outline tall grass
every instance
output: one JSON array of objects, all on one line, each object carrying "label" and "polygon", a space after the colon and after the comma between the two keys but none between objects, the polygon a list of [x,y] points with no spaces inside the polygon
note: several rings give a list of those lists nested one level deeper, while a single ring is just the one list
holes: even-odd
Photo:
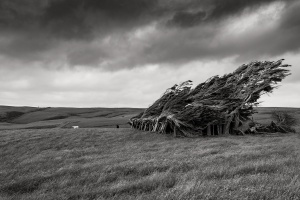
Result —
[{"label": "tall grass", "polygon": [[129,129],[50,129],[46,130],[26,130],[0,131],[0,199],[110,199],[300,199],[300,136],[296,134],[248,136],[239,137],[235,136],[221,137],[191,138],[178,139],[158,134],[137,131]]}]

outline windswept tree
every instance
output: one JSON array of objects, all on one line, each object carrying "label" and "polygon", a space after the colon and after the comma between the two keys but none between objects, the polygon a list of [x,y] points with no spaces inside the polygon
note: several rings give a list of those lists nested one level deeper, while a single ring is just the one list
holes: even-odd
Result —
[{"label": "windswept tree", "polygon": [[232,134],[237,133],[244,134],[245,128],[254,112],[253,107],[257,105],[259,97],[266,93],[271,93],[278,83],[290,74],[288,68],[291,65],[282,64],[283,59],[275,62],[266,61],[262,62],[258,61],[243,65],[233,72],[220,77],[214,76],[192,89],[192,81],[188,80],[180,84],[167,89],[164,94],[142,113],[130,119],[131,126],[137,129],[162,133],[171,133],[175,136],[189,136],[223,134]]}]

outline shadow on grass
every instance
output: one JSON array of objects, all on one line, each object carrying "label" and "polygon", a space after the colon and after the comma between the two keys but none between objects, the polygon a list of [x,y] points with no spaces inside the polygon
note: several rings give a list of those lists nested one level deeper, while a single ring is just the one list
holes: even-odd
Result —
[{"label": "shadow on grass", "polygon": [[46,176],[41,176],[33,178],[18,181],[14,183],[11,183],[7,185],[0,188],[0,193],[3,193],[9,195],[21,194],[32,193],[37,190],[41,188],[39,187],[44,183],[68,176],[77,177],[79,177],[82,171],[83,170],[77,169],[75,170],[69,170],[57,173],[52,175]]},{"label": "shadow on grass", "polygon": [[31,193],[40,188],[40,185],[44,183],[45,182],[52,180],[53,177],[49,176],[51,177],[39,177],[31,179],[28,179],[14,183],[8,185],[1,188],[0,189],[0,193],[4,193],[9,195],[20,194]]},{"label": "shadow on grass", "polygon": [[145,177],[149,176],[156,173],[164,173],[170,171],[168,172],[175,173],[186,173],[196,168],[196,166],[191,163],[187,163],[183,162],[184,163],[179,163],[167,165],[158,166],[158,165],[136,166],[116,166],[106,170],[105,172],[105,176],[101,179],[101,183],[103,183],[110,184],[119,180],[126,177],[134,178],[130,180],[136,180]]},{"label": "shadow on grass", "polygon": [[140,167],[136,166],[117,166],[110,169],[105,172],[111,175],[114,174],[114,175],[122,177],[127,176],[136,176],[140,177],[147,176],[155,172],[165,172],[171,167],[166,165],[159,166],[153,165],[155,166],[144,166]]},{"label": "shadow on grass", "polygon": [[174,173],[186,173],[197,168],[195,164],[183,162],[184,163],[179,163],[176,165],[172,167],[170,171]]},{"label": "shadow on grass", "polygon": [[120,182],[110,187],[106,187],[100,188],[96,191],[93,191],[85,193],[76,193],[71,195],[67,200],[84,199],[95,199],[100,198],[100,199],[104,198],[105,199],[109,198],[120,199],[128,199],[124,196],[132,195],[149,194],[156,190],[162,190],[169,189],[173,188],[176,184],[177,179],[175,174],[172,173],[168,174],[154,174],[151,176],[134,181],[126,182]]},{"label": "shadow on grass", "polygon": [[279,169],[280,168],[276,165],[264,164],[266,165],[262,165],[254,166],[256,165],[243,166],[235,168],[236,169],[228,170],[214,171],[209,173],[205,175],[205,177],[207,180],[218,179],[229,179],[238,176],[242,177],[247,175],[264,174],[272,174],[276,173]]}]

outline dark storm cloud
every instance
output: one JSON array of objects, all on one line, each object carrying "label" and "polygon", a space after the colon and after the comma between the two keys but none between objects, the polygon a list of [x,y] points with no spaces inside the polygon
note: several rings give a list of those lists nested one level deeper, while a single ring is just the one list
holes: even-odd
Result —
[{"label": "dark storm cloud", "polygon": [[[124,1],[114,0],[102,0],[100,1],[92,0],[0,0],[0,25],[2,30],[16,30],[22,33],[30,30],[37,34],[41,33],[47,35],[47,37],[52,36],[61,37],[67,39],[85,39],[91,37],[93,34],[106,33],[123,28],[128,29],[148,23],[151,21],[157,21],[166,17],[171,17],[170,23],[184,27],[194,25],[203,20],[208,21],[215,19],[223,19],[227,16],[233,15],[238,13],[246,8],[252,7],[275,1],[276,0],[250,0],[246,1],[242,0],[205,0],[201,1],[193,0],[189,0],[184,3],[180,1],[154,0],[128,0]],[[50,31],[51,35],[46,32]]]},{"label": "dark storm cloud", "polygon": [[149,20],[151,12],[153,12],[156,5],[157,0],[129,0],[125,1],[113,0],[103,0],[99,1],[91,0],[52,0],[48,5],[42,18],[42,22],[54,32],[52,33],[66,38],[73,37],[86,38],[93,35],[95,32],[104,34],[112,31],[119,30],[123,28],[131,28],[140,24],[141,23],[145,23]]},{"label": "dark storm cloud", "polygon": [[[262,1],[246,1],[238,0],[220,1],[216,0],[211,6],[214,6],[210,13],[206,11],[206,15],[201,11],[197,11],[177,12],[172,19],[168,21],[168,25],[178,26],[181,30],[185,30],[184,34],[175,34],[167,36],[163,35],[152,42],[152,45],[148,46],[139,57],[145,57],[149,63],[170,63],[174,65],[187,62],[194,60],[213,59],[219,59],[232,56],[238,56],[238,61],[246,62],[263,58],[278,56],[290,52],[297,52],[300,48],[300,42],[299,38],[300,32],[300,16],[299,12],[300,6],[300,1],[274,1],[270,0]],[[259,24],[251,30],[239,36],[228,36],[224,39],[220,38],[222,30],[218,24],[228,17],[234,17],[235,14],[237,22],[242,16],[242,12],[246,10],[249,12],[255,12],[255,10],[264,5],[270,5],[271,2],[282,2],[286,4],[282,14],[275,27],[267,31],[260,31],[265,27],[260,27]]]},{"label": "dark storm cloud", "polygon": [[[300,42],[299,38],[300,32],[300,11],[299,13],[300,7],[300,1],[294,1],[294,2],[288,5],[286,10],[284,14],[281,19],[280,24],[279,30],[280,30],[277,35],[278,40],[282,41],[278,44],[278,49],[280,49],[280,47],[284,49],[294,50],[299,50],[300,46]],[[281,52],[277,52],[278,55]]]},{"label": "dark storm cloud", "polygon": [[[29,60],[44,59],[40,55],[44,52],[58,47],[62,42],[69,41],[84,41],[89,42],[96,38],[104,37],[109,34],[116,33],[121,34],[126,31],[143,24],[154,18],[150,15],[156,4],[156,0],[152,1],[144,0],[130,0],[126,1],[108,0],[95,1],[95,0],[0,0],[0,53],[11,57]],[[94,56],[83,56],[85,61],[89,57]]]},{"label": "dark storm cloud", "polygon": [[0,0],[0,104],[7,104],[39,106],[99,106],[119,107],[123,106],[144,107],[159,97],[165,88],[184,80],[193,80],[199,83],[216,74],[222,75],[231,71],[237,66],[252,60],[274,60],[286,57],[286,63],[293,65],[292,74],[285,82],[286,87],[281,89],[284,93],[271,100],[273,106],[299,106],[299,95],[294,93],[299,87],[299,70],[296,66],[299,62],[300,33],[299,20],[300,0],[147,0]]},{"label": "dark storm cloud", "polygon": [[213,3],[214,7],[212,11],[209,15],[209,19],[211,20],[214,19],[218,19],[235,14],[240,12],[244,10],[245,8],[258,7],[264,4],[274,2],[274,0],[229,0],[223,1],[225,0],[214,0]]},{"label": "dark storm cloud", "polygon": [[95,29],[101,29],[100,32],[106,32],[111,31],[115,28],[128,26],[129,28],[142,22],[146,22],[149,16],[156,6],[157,2],[156,0],[129,0],[125,1],[111,0],[103,0],[99,1],[91,0],[21,0],[0,0],[0,26],[2,31],[21,31],[22,33],[30,30],[44,33],[49,30],[53,36],[65,38],[65,39],[80,38],[84,39],[89,37]]},{"label": "dark storm cloud", "polygon": [[[116,0],[7,0],[0,0],[0,54],[14,58],[24,60],[41,61],[50,55],[49,51],[61,52],[70,66],[76,65],[103,66],[102,63],[114,63],[105,65],[105,69],[114,68],[141,66],[146,64],[167,63],[177,63],[209,58],[221,58],[238,54],[248,58],[258,57],[262,54],[276,55],[291,51],[297,51],[300,46],[298,38],[299,32],[299,1],[295,0],[280,1],[286,3],[286,7],[276,29],[256,37],[247,34],[235,40],[231,38],[225,41],[215,42],[221,34],[219,24],[228,18],[235,17],[237,21],[245,10],[254,11],[260,7],[280,0],[188,0],[184,1],[178,0],[128,0],[124,1]],[[120,35],[127,35],[154,22],[157,24],[157,37],[150,37],[140,42],[140,47],[136,43],[135,38],[125,37],[119,39]],[[111,37],[111,41],[118,40],[119,44],[113,46],[101,44],[94,46],[93,41],[104,39],[106,37]],[[77,42],[81,44],[70,45]]]},{"label": "dark storm cloud", "polygon": [[300,51],[300,42],[299,38],[300,32],[300,15],[299,11],[300,7],[300,1],[296,0],[294,1],[286,1],[290,3],[288,3],[285,8],[281,17],[278,22],[278,26],[270,31],[258,37],[253,38],[248,40],[246,38],[244,42],[240,41],[243,45],[237,45],[232,48],[232,52],[243,52],[243,55],[241,55],[241,59],[249,58],[253,60],[253,59],[258,58],[262,55],[267,56],[278,56],[289,52],[294,53]]},{"label": "dark storm cloud", "polygon": [[266,4],[276,1],[277,0],[246,0],[248,1],[242,0],[212,0],[210,1],[195,1],[196,4],[191,4],[192,6],[188,8],[184,7],[185,10],[180,10],[174,14],[172,19],[167,23],[170,25],[176,25],[182,27],[189,27],[197,25],[201,23],[215,21],[220,20],[224,20],[224,18],[238,14],[247,8],[253,9]]},{"label": "dark storm cloud", "polygon": [[175,13],[172,19],[168,21],[168,23],[166,24],[173,26],[171,25],[182,27],[189,27],[194,26],[204,21],[204,19],[206,15],[206,13],[202,11],[199,11],[194,13],[186,11],[181,11],[176,13]]}]

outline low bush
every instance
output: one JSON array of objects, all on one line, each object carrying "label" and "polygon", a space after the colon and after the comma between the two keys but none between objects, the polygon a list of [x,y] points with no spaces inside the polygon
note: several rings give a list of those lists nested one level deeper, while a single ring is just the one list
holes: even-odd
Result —
[{"label": "low bush", "polygon": [[298,119],[292,114],[285,111],[274,111],[271,113],[271,117],[274,122],[280,126],[284,126],[291,127],[295,126],[299,124]]}]

